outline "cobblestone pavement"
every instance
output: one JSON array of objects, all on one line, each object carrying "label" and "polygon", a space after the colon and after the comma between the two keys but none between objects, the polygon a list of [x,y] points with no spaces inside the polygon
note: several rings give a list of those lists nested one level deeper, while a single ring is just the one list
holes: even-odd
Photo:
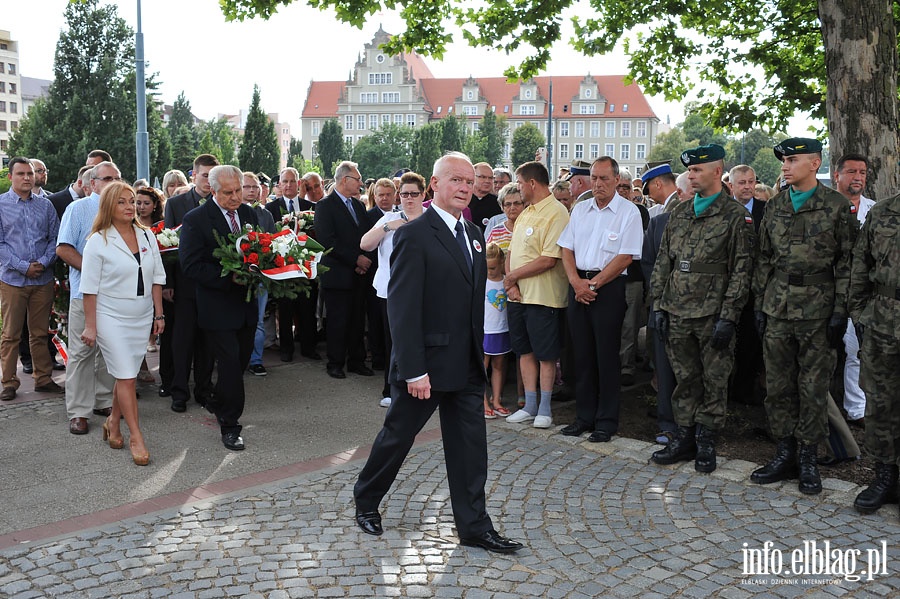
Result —
[{"label": "cobblestone pavement", "polygon": [[[796,492],[796,482],[762,487],[745,482],[753,463],[723,460],[714,476],[696,474],[690,464],[665,469],[646,462],[653,446],[621,437],[602,445],[499,422],[489,427],[490,465],[487,506],[499,531],[527,545],[515,556],[500,556],[458,545],[452,521],[440,441],[415,445],[397,483],[382,505],[386,533],[377,539],[360,533],[353,520],[352,485],[362,464],[359,460],[69,535],[0,551],[0,597],[198,597],[512,597],[695,597],[898,596],[900,559],[897,506],[887,506],[874,516],[860,517],[849,507],[857,488],[829,478],[825,494],[811,499]],[[791,574],[793,553],[807,542],[829,551],[833,574]],[[782,575],[744,575],[744,549],[764,550],[766,541],[775,542],[762,561],[776,566],[778,551],[782,553]],[[872,569],[882,541],[886,541],[885,559],[871,578],[860,571]],[[847,580],[844,572],[863,575],[859,581]]]}]

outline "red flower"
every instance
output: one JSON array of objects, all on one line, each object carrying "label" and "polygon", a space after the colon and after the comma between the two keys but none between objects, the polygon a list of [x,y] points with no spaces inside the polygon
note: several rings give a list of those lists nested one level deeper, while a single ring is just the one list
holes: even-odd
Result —
[{"label": "red flower", "polygon": [[251,232],[248,233],[247,238],[251,241],[256,241],[258,236],[256,232],[251,231]]},{"label": "red flower", "polygon": [[267,254],[271,253],[271,248],[265,245],[262,246],[261,251],[263,254]]},{"label": "red flower", "polygon": [[296,261],[294,257],[292,256],[288,256],[287,258],[287,262],[290,264],[294,264]]},{"label": "red flower", "polygon": [[271,246],[272,241],[269,239],[265,238],[261,238],[260,241],[260,245],[264,247],[268,247]]},{"label": "red flower", "polygon": [[246,252],[250,250],[250,244],[246,242],[242,242],[240,246],[242,252]]},{"label": "red flower", "polygon": [[276,255],[274,262],[277,267],[282,267],[285,265],[285,261],[283,257],[279,255]]},{"label": "red flower", "polygon": [[297,240],[301,242],[306,242],[308,238],[307,234],[303,233],[299,233],[297,236]]},{"label": "red flower", "polygon": [[254,253],[250,253],[248,257],[248,261],[252,264],[258,265],[259,263],[259,257],[257,253],[253,252]]}]

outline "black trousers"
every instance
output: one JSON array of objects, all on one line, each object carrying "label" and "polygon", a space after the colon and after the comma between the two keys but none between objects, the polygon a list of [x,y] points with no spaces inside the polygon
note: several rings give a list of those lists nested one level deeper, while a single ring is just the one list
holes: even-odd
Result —
[{"label": "black trousers", "polygon": [[316,308],[318,300],[318,285],[316,281],[311,281],[309,298],[302,294],[294,299],[281,299],[277,301],[279,346],[280,352],[283,356],[292,357],[295,349],[295,344],[293,327],[296,316],[297,326],[297,338],[300,345],[301,353],[308,354],[314,353],[316,349],[316,337],[317,331]]},{"label": "black trousers", "polygon": [[367,343],[373,365],[382,365],[386,364],[389,354],[385,354],[385,328],[382,304],[382,300],[377,297],[376,291],[370,282],[366,290],[365,305],[365,309],[367,321]]},{"label": "black trousers", "polygon": [[245,401],[243,374],[248,366],[253,346],[256,328],[255,326],[237,329],[217,330],[205,329],[204,334],[209,354],[215,359],[217,376],[214,396],[209,404],[216,416],[223,434],[230,431],[240,432],[241,428],[239,420],[243,412]]},{"label": "black trousers", "polygon": [[[762,344],[756,330],[753,311],[753,303],[752,299],[741,313],[736,332],[734,369],[729,390],[729,398],[745,403],[758,403],[762,395],[759,385],[759,375],[763,369],[763,351]],[[841,369],[841,380],[843,374]]]},{"label": "black trousers", "polygon": [[175,333],[177,320],[175,314],[175,303],[163,300],[162,304],[165,317],[165,327],[163,332],[160,336],[159,357],[159,371],[162,388],[171,391],[174,378],[174,355],[173,340]]},{"label": "black trousers", "polygon": [[621,340],[621,330],[626,310],[625,289],[625,277],[619,277],[598,289],[596,299],[587,305],[575,301],[573,291],[570,287],[567,313],[575,356],[576,419],[581,423],[612,434],[617,432],[619,415],[621,378],[619,353]]},{"label": "black trousers", "polygon": [[672,406],[672,397],[676,384],[675,376],[667,355],[664,343],[655,329],[647,327],[648,336],[652,336],[652,343],[657,381],[657,419],[659,431],[673,432],[677,429]]},{"label": "black trousers", "polygon": [[392,403],[387,413],[383,427],[376,437],[369,457],[354,488],[356,507],[363,512],[375,511],[392,485],[418,433],[436,409],[440,409],[440,420],[447,473],[452,507],[458,534],[462,537],[476,536],[494,528],[486,511],[485,486],[487,475],[487,452],[486,429],[483,414],[483,399],[484,379],[471,368],[466,388],[456,392],[442,392],[432,390],[430,400],[420,400],[409,395],[406,384],[392,384]]},{"label": "black trousers", "polygon": [[174,305],[175,319],[178,324],[174,329],[172,338],[173,350],[173,375],[171,389],[173,399],[186,401],[190,398],[189,381],[192,365],[194,370],[194,397],[206,403],[212,393],[212,379],[213,359],[204,339],[204,333],[197,324],[197,309],[196,298],[181,296],[176,292]]},{"label": "black trousers", "polygon": [[356,276],[352,289],[339,289],[329,288],[323,291],[327,322],[326,331],[326,344],[327,364],[329,368],[343,368],[346,364],[351,367],[364,365],[366,354],[364,342],[365,315],[364,308],[365,291],[363,278]]},{"label": "black trousers", "polygon": [[390,359],[393,345],[392,340],[389,323],[389,318],[387,310],[387,299],[375,297],[377,301],[381,315],[381,323],[383,326],[382,332],[384,344],[384,354],[385,358],[384,363],[384,384],[382,397],[390,397],[391,389],[389,380],[390,364]]}]

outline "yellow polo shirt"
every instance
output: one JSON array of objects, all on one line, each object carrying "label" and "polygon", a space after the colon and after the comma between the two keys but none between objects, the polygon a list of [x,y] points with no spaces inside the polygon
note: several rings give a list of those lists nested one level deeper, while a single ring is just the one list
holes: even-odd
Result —
[{"label": "yellow polo shirt", "polygon": [[518,284],[522,298],[521,303],[541,305],[556,308],[563,308],[567,306],[568,282],[561,259],[562,251],[557,242],[562,232],[568,224],[569,214],[566,208],[551,195],[539,202],[528,206],[516,220],[509,248],[511,270],[531,262],[541,256],[545,256],[559,259],[554,267],[538,275],[519,280]]}]

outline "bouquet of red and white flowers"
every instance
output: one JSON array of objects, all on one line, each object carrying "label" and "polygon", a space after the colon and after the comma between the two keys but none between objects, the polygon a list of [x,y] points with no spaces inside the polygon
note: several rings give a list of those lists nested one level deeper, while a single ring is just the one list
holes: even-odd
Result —
[{"label": "bouquet of red and white flowers", "polygon": [[284,229],[278,233],[270,234],[248,225],[243,231],[223,237],[215,233],[219,246],[212,254],[221,261],[223,276],[230,275],[239,283],[247,286],[247,302],[261,285],[267,290],[271,298],[296,298],[299,293],[309,294],[309,281],[317,276],[324,269],[319,264],[325,248],[305,233],[296,233],[289,229]]},{"label": "bouquet of red and white flowers", "polygon": [[296,233],[309,232],[314,228],[314,221],[315,211],[303,211],[298,213],[294,212],[285,213],[282,217],[280,223],[283,228],[288,228],[292,230]]}]

